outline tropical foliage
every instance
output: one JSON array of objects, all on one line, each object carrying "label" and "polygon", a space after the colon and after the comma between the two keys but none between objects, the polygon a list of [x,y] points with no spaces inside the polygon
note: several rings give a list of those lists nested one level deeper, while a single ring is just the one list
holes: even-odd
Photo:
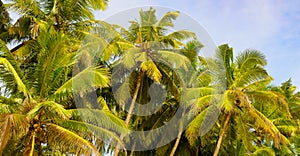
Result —
[{"label": "tropical foliage", "polygon": [[[0,82],[1,86],[0,103],[0,155],[102,155],[106,154],[117,155],[261,155],[300,155],[300,94],[290,79],[279,86],[271,85],[273,79],[266,69],[267,62],[266,57],[261,51],[251,49],[243,51],[235,55],[232,47],[227,44],[219,45],[213,58],[205,58],[199,54],[203,45],[194,32],[187,30],[173,31],[175,21],[180,14],[178,11],[167,12],[160,17],[156,16],[156,10],[152,7],[148,10],[140,10],[138,19],[129,22],[128,28],[94,19],[93,10],[105,10],[108,4],[108,0],[47,0],[43,1],[27,0],[11,0],[6,4],[0,3]],[[17,12],[20,16],[16,23],[12,23],[7,10]],[[166,131],[158,128],[168,125],[172,121],[171,127]],[[138,130],[139,136],[129,135]]]}]

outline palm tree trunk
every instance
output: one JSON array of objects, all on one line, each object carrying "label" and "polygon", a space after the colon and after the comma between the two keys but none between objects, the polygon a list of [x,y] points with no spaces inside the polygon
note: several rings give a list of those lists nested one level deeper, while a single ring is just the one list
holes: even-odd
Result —
[{"label": "palm tree trunk", "polygon": [[219,152],[222,141],[223,138],[227,127],[229,121],[231,116],[231,113],[229,112],[226,117],[226,119],[224,123],[223,128],[222,128],[220,136],[218,140],[216,148],[214,152],[213,156],[217,156]]},{"label": "palm tree trunk", "polygon": [[[134,93],[133,98],[130,105],[127,116],[125,122],[125,124],[127,127],[131,118],[133,109],[134,109],[134,105],[136,101],[138,94],[142,79],[144,75],[144,73],[142,70],[141,73],[139,75],[136,86]],[[114,156],[118,156],[118,154],[120,151],[120,143],[118,143],[114,152]],[[124,134],[121,134],[120,139],[122,140],[125,136]]]},{"label": "palm tree trunk", "polygon": [[136,143],[137,142],[135,142],[131,150],[130,156],[134,156],[134,151]]},{"label": "palm tree trunk", "polygon": [[[177,138],[175,143],[170,154],[170,156],[174,156],[177,148],[179,144],[182,134],[183,125],[183,121],[182,120],[178,120],[180,121],[179,126],[179,130]],[[182,114],[183,117],[185,114],[185,109]]]},{"label": "palm tree trunk", "polygon": [[126,125],[128,125],[132,115],[132,110],[133,112],[134,105],[136,101],[138,94],[142,79],[144,75],[144,73],[142,70],[141,73],[140,73],[138,78],[137,83],[133,97],[133,98],[130,105],[127,116],[125,122]]},{"label": "palm tree trunk", "polygon": [[35,143],[35,134],[36,136],[35,132],[34,132],[31,139],[32,139],[31,142],[32,143],[28,145],[30,146],[29,156],[33,156]]},{"label": "palm tree trunk", "polygon": [[176,141],[170,154],[170,156],[174,156],[177,148],[179,144],[181,138],[182,132],[179,132],[179,133],[177,137]]}]

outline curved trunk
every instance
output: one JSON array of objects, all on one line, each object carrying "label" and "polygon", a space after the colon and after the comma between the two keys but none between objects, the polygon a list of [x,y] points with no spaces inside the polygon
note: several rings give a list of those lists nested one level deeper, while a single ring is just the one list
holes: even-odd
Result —
[{"label": "curved trunk", "polygon": [[[133,109],[134,109],[134,105],[136,101],[138,94],[142,79],[144,75],[144,73],[142,70],[141,73],[139,75],[136,86],[134,93],[133,98],[130,105],[127,116],[125,122],[126,126],[128,125],[131,118]],[[116,147],[116,149],[114,153],[114,156],[118,156],[118,155],[120,151],[120,144],[118,143]],[[120,139],[122,140],[125,136],[124,134],[121,134]]]},{"label": "curved trunk", "polygon": [[[170,154],[170,156],[174,156],[180,141],[182,134],[183,125],[183,121],[180,120],[179,126],[179,130],[177,138],[175,143]],[[182,118],[185,114],[185,109],[182,114]]]},{"label": "curved trunk", "polygon": [[176,141],[173,148],[172,147],[172,152],[171,150],[170,156],[174,156],[177,148],[179,144],[181,138],[182,132],[178,132],[180,133],[178,135]]},{"label": "curved trunk", "polygon": [[227,127],[229,121],[231,116],[231,113],[228,113],[227,117],[226,115],[226,120],[225,121],[222,129],[221,132],[220,136],[218,140],[216,148],[214,152],[213,156],[217,156],[219,152],[222,141],[223,138]]},{"label": "curved trunk", "polygon": [[137,142],[135,142],[131,150],[130,156],[134,156],[134,151],[136,143]]},{"label": "curved trunk", "polygon": [[132,110],[133,112],[134,105],[136,101],[138,94],[142,79],[144,75],[144,73],[142,70],[137,81],[137,83],[133,97],[132,101],[131,102],[130,107],[128,111],[128,114],[125,121],[125,124],[128,125],[132,115]]},{"label": "curved trunk", "polygon": [[35,138],[35,134],[36,136],[35,131],[32,136],[31,144],[27,145],[30,146],[30,150],[28,155],[31,156],[35,155],[34,154]]}]

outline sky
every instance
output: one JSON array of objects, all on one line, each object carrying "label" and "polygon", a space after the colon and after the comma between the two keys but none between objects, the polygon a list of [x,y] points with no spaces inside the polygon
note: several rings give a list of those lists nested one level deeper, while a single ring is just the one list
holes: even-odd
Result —
[{"label": "sky", "polygon": [[[264,53],[268,61],[267,70],[274,79],[273,84],[277,85],[291,78],[296,86],[300,89],[300,61],[297,61],[300,57],[300,0],[294,0],[212,0],[183,0],[179,1],[171,0],[111,0],[106,11],[99,11],[95,12],[95,18],[111,22],[112,17],[118,16],[119,21],[114,19],[113,22],[118,24],[122,23],[122,20],[129,19],[134,20],[137,15],[139,9],[135,10],[135,15],[131,14],[130,10],[137,8],[148,6],[161,7],[168,11],[176,10],[180,11],[182,15],[189,16],[201,25],[211,38],[216,45],[227,43],[234,48],[235,54],[246,49],[255,49]],[[202,41],[202,36],[198,36],[199,40]],[[183,23],[187,25],[192,26],[192,24]]]}]

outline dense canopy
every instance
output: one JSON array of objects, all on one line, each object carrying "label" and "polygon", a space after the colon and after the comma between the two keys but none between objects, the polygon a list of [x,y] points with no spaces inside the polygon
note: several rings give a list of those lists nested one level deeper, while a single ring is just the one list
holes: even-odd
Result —
[{"label": "dense canopy", "polygon": [[[274,78],[266,71],[267,59],[263,53],[254,49],[247,49],[234,56],[234,49],[227,44],[219,45],[212,59],[199,55],[204,46],[193,30],[174,30],[174,22],[180,15],[179,11],[168,11],[160,17],[156,15],[156,8],[140,9],[139,19],[127,19],[130,25],[127,29],[117,24],[94,19],[93,10],[105,10],[109,2],[105,0],[10,0],[4,3],[0,1],[0,83],[1,87],[0,100],[0,155],[102,155],[106,154],[117,155],[245,155],[300,155],[300,94],[290,79],[278,86],[270,85]],[[18,13],[20,17],[13,24],[7,10]]]}]

